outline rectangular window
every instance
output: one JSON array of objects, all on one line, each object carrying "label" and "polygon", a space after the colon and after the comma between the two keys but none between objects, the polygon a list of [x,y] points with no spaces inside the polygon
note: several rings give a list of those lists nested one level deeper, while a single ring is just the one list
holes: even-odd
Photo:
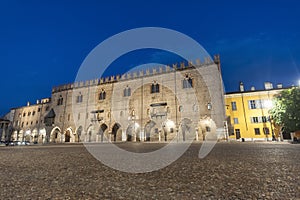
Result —
[{"label": "rectangular window", "polygon": [[263,131],[265,135],[269,135],[270,133],[269,128],[268,127],[264,127],[263,130]]},{"label": "rectangular window", "polygon": [[231,102],[232,111],[236,111],[237,109],[236,102]]},{"label": "rectangular window", "polygon": [[267,117],[266,116],[262,116],[262,122],[265,123],[267,122]]},{"label": "rectangular window", "polygon": [[233,118],[234,122],[234,124],[239,124],[238,119],[239,118]]},{"label": "rectangular window", "polygon": [[250,120],[251,118],[251,123],[259,123],[259,121],[258,117],[251,117]]},{"label": "rectangular window", "polygon": [[125,88],[124,91],[124,95],[122,96],[127,97],[131,96],[131,88]]},{"label": "rectangular window", "polygon": [[38,112],[40,112],[41,108],[38,108]]},{"label": "rectangular window", "polygon": [[159,93],[159,84],[152,84],[151,87],[151,93]]},{"label": "rectangular window", "polygon": [[248,103],[249,109],[256,109],[256,101],[254,100],[249,100]]},{"label": "rectangular window", "polygon": [[258,128],[254,128],[255,135],[260,135],[260,129]]},{"label": "rectangular window", "polygon": [[33,111],[32,113],[33,117],[35,115],[35,111]]},{"label": "rectangular window", "polygon": [[77,103],[82,103],[83,99],[83,95],[79,95],[78,97],[77,95],[76,102]]}]

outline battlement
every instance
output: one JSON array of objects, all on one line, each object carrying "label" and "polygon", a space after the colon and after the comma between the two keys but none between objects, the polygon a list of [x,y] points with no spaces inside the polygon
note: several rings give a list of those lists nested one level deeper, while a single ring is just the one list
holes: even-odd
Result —
[{"label": "battlement", "polygon": [[202,67],[207,66],[213,64],[219,64],[220,60],[219,55],[215,55],[213,60],[209,57],[204,58],[204,60],[202,63],[199,58],[195,62],[189,61],[187,62],[189,63],[182,62],[179,64],[172,64],[172,66],[168,65],[160,66],[158,67],[148,68],[145,70],[134,71],[120,75],[113,76],[100,78],[99,79],[89,80],[72,83],[62,85],[53,87],[52,89],[52,93],[55,93],[76,88],[88,87],[93,86],[104,84],[108,84],[116,82],[129,80],[161,74],[184,70],[193,68],[198,67]]}]

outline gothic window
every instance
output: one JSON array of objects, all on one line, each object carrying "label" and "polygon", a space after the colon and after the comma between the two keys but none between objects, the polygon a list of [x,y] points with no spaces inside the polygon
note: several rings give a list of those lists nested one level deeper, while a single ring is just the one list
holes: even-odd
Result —
[{"label": "gothic window", "polygon": [[99,100],[104,100],[106,97],[106,93],[102,88],[102,92],[101,90],[99,97]]},{"label": "gothic window", "polygon": [[183,87],[184,89],[188,88],[192,88],[193,86],[193,79],[189,76],[187,74],[183,81]]},{"label": "gothic window", "polygon": [[151,93],[159,93],[159,84],[155,82],[151,85]]},{"label": "gothic window", "polygon": [[82,96],[81,91],[78,96],[76,98],[76,103],[81,103],[83,100],[83,94]]},{"label": "gothic window", "polygon": [[60,95],[59,99],[58,97],[57,105],[63,105],[63,97]]},{"label": "gothic window", "polygon": [[124,90],[124,97],[132,96],[131,95],[131,88],[130,88],[127,86]]}]

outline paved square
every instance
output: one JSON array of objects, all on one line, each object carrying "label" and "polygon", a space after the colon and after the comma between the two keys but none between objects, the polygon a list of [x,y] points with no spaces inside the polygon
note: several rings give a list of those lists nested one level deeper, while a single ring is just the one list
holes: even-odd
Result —
[{"label": "paved square", "polygon": [[[60,145],[30,146],[0,147],[0,158],[1,162],[0,181],[1,199],[300,199],[300,177],[299,156],[300,145],[296,144],[242,143],[218,143],[210,154],[202,160],[198,159],[198,153],[201,143],[194,143],[181,158],[167,167],[158,171],[142,174],[133,174],[116,171],[104,165],[87,152],[84,146],[80,144]],[[120,143],[119,147],[137,152],[144,152],[162,147],[164,144],[142,143]]]}]

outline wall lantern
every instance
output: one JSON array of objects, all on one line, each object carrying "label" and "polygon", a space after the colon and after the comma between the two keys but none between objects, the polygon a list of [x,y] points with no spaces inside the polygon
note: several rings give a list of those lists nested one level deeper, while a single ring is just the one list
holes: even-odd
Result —
[{"label": "wall lantern", "polygon": [[207,105],[207,109],[210,110],[212,109],[212,107],[211,103],[208,103]]}]

